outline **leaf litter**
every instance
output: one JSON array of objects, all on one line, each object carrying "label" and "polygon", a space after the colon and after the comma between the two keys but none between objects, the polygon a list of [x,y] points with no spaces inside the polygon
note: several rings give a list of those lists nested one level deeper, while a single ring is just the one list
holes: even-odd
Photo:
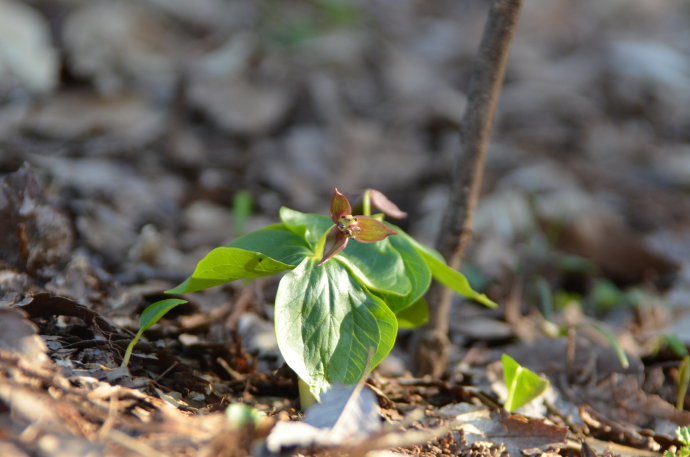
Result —
[{"label": "leaf litter", "polygon": [[[0,454],[4,456],[225,456],[256,455],[276,423],[308,425],[318,414],[331,425],[341,408],[330,400],[304,417],[297,409],[295,382],[276,350],[272,327],[275,280],[236,284],[200,294],[144,334],[127,369],[119,367],[142,310],[192,270],[195,261],[213,247],[236,238],[231,196],[247,189],[255,202],[248,229],[270,223],[281,205],[323,213],[333,185],[352,193],[376,186],[411,216],[403,229],[432,241],[440,217],[424,218],[443,209],[469,68],[486,10],[475,2],[408,3],[321,1],[311,4],[207,0],[192,8],[184,2],[135,1],[85,3],[0,1],[1,17],[22,28],[1,27],[0,38],[0,322]],[[689,423],[687,395],[682,410],[674,409],[681,358],[664,343],[667,334],[688,345],[690,298],[688,175],[688,62],[686,6],[682,3],[558,1],[525,3],[502,94],[469,263],[477,271],[468,277],[503,308],[493,311],[458,302],[453,314],[451,365],[443,379],[414,378],[406,345],[413,330],[403,330],[388,368],[375,371],[358,400],[369,414],[350,416],[347,422],[364,435],[358,439],[288,450],[304,454],[459,455],[658,455],[679,443],[674,428]],[[538,401],[510,417],[498,409],[505,389],[497,360],[504,351],[530,370],[548,377],[551,386]],[[267,419],[249,427],[231,423],[221,411],[239,402],[267,413]],[[625,369],[612,342],[591,328],[593,323],[609,330],[630,361]]]}]

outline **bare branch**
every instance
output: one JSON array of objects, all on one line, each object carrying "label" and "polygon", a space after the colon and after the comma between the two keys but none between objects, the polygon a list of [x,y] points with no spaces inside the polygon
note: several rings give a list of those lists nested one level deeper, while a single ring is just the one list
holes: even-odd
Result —
[{"label": "bare branch", "polygon": [[[437,247],[452,268],[459,268],[472,235],[473,214],[479,197],[483,176],[485,152],[488,146],[494,114],[504,75],[509,49],[523,0],[494,0],[490,9],[477,56],[471,76],[468,98],[468,108],[460,129],[461,143],[453,174],[451,193],[437,242]],[[430,321],[419,334],[415,349],[416,370],[421,374],[441,375],[446,367],[448,347],[448,326],[452,292],[438,284],[434,284],[428,294],[428,302],[430,306]]]}]

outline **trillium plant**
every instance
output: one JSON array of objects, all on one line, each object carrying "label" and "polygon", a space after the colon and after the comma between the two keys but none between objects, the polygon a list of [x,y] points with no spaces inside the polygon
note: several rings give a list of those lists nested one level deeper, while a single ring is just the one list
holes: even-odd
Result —
[{"label": "trillium plant", "polygon": [[[428,316],[427,304],[423,297],[429,287],[432,277],[461,295],[490,307],[496,305],[483,294],[474,291],[462,274],[448,267],[439,253],[420,244],[398,227],[384,220],[384,215],[399,218],[406,215],[380,192],[367,189],[362,200],[362,215],[354,215],[349,200],[335,188],[330,204],[330,216],[303,213],[284,207],[280,209],[280,222],[239,237],[227,246],[215,248],[200,261],[189,279],[165,293],[174,294],[191,293],[240,279],[252,279],[287,272],[280,281],[275,300],[275,328],[278,346],[285,361],[299,376],[301,383],[317,399],[333,384],[355,384],[387,356],[392,349],[399,327],[412,328],[424,323]],[[179,298],[153,303],[142,315],[140,327],[146,329],[173,307],[185,302]],[[126,356],[125,365],[132,349],[143,330],[139,331]],[[372,206],[382,213],[372,215]]]}]

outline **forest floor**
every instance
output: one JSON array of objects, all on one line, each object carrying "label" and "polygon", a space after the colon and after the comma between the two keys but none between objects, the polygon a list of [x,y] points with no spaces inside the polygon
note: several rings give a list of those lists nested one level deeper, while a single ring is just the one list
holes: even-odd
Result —
[{"label": "forest floor", "polygon": [[[425,243],[433,246],[447,199],[452,164],[458,152],[457,130],[465,111],[467,82],[487,13],[486,1],[450,0],[185,1],[125,0],[115,2],[29,1],[0,0],[0,455],[7,457],[326,455],[521,456],[659,455],[682,446],[675,429],[690,424],[690,396],[678,399],[682,361],[690,344],[690,5],[685,1],[526,0],[514,40],[487,160],[484,187],[475,222],[475,234],[463,270],[473,285],[501,305],[495,311],[456,298],[450,322],[452,347],[448,369],[441,378],[414,375],[410,346],[414,330],[401,330],[394,350],[369,378],[384,419],[381,431],[331,447],[271,448],[265,441],[282,422],[302,420],[295,379],[278,352],[272,320],[278,277],[232,284],[185,296],[188,301],[146,332],[127,367],[121,367],[124,351],[137,330],[140,311],[190,274],[199,258],[239,234],[277,221],[280,206],[326,215],[333,187],[350,192],[379,188],[410,215],[400,226]],[[505,396],[500,359],[503,352],[551,381],[547,392],[512,416],[501,409]],[[268,415],[256,425],[241,426],[226,409],[244,403]],[[252,210],[245,216],[236,195],[250,196]]]}]

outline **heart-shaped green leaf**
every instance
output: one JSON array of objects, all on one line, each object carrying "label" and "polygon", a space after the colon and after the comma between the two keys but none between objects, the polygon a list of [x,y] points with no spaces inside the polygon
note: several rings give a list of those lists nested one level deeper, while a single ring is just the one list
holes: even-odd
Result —
[{"label": "heart-shaped green leaf", "polygon": [[275,326],[279,348],[286,362],[309,386],[316,397],[333,383],[350,384],[356,383],[365,373],[370,348],[375,348],[371,368],[375,366],[391,351],[397,332],[397,321],[395,316],[382,300],[372,295],[338,262],[328,262],[319,267],[317,259],[307,258],[297,267],[282,278],[278,288],[275,306]]},{"label": "heart-shaped green leaf", "polygon": [[182,283],[174,288],[166,291],[166,293],[175,294],[194,292],[234,281],[238,279],[254,279],[260,277],[273,275],[285,270],[291,269],[296,266],[281,262],[261,253],[233,247],[220,247],[212,250],[198,263],[193,274]]},{"label": "heart-shaped green leaf", "polygon": [[533,400],[543,393],[549,384],[548,380],[542,378],[530,370],[520,365],[511,357],[504,353],[501,358],[504,379],[507,389],[507,397],[504,407],[508,412],[512,412]]}]

